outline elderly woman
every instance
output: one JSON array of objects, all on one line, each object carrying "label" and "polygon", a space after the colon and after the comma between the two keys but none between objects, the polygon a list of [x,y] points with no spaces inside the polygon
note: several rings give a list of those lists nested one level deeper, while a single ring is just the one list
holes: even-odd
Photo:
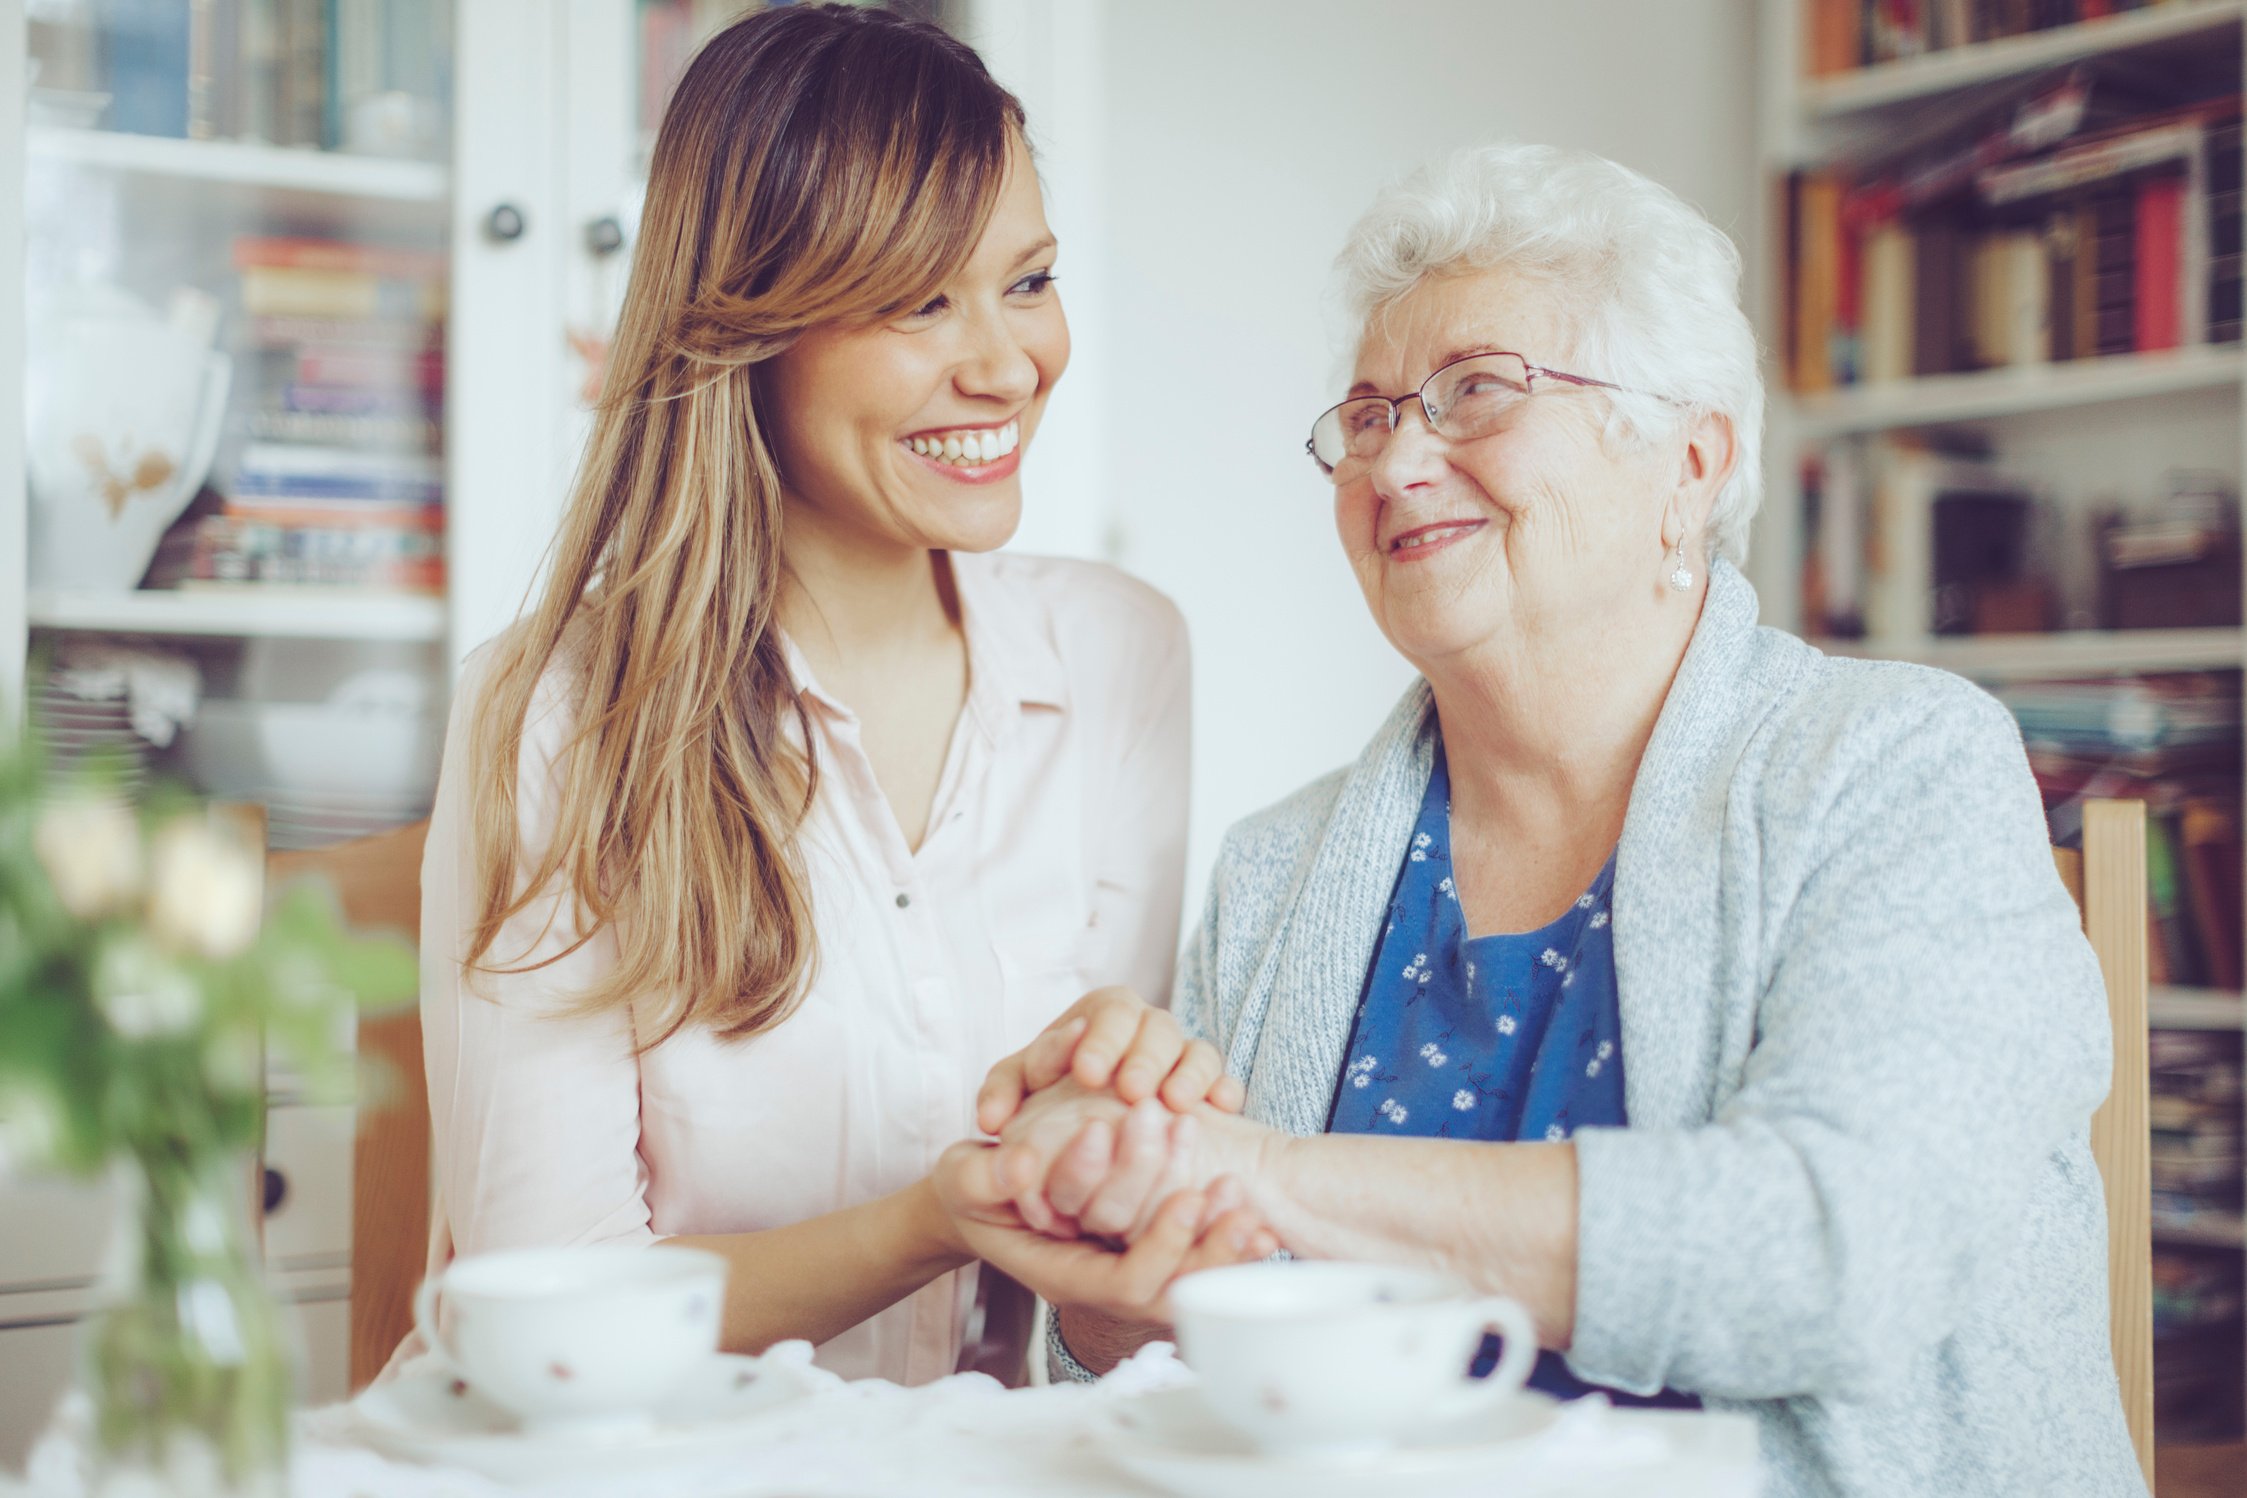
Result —
[{"label": "elderly woman", "polygon": [[[2017,731],[1999,704],[1955,676],[1907,665],[1837,660],[1756,623],[1756,598],[1738,569],[1756,503],[1762,392],[1732,243],[1668,190],[1605,160],[1530,146],[1470,150],[1381,198],[1341,256],[1361,332],[1348,396],[1313,422],[1309,451],[1334,486],[1336,530],[1379,628],[1421,676],[1357,760],[1232,829],[1177,981],[1176,1014],[1248,1087],[1244,1117],[1199,1108],[1191,1130],[1074,1079],[1039,1091],[1076,1048],[1079,1079],[1105,1081],[1083,1014],[993,1075],[985,1124],[1013,1115],[1000,1150],[959,1147],[951,1168],[1014,1192],[1025,1226],[1130,1235],[1175,1191],[1237,1180],[1252,1211],[1293,1255],[1443,1266],[1530,1308],[1547,1351],[1536,1382],[1564,1396],[1591,1387],[1753,1412],[1776,1493],[1905,1495],[2142,1493],[2109,1356],[2102,1195],[2087,1136],[2111,1063],[2100,976],[2054,864]],[[1065,1306],[1056,1359],[1098,1369],[1160,1329]]]}]

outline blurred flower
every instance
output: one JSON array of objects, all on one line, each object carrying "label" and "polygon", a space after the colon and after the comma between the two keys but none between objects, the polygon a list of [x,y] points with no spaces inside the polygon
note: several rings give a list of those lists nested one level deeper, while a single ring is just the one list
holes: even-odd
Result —
[{"label": "blurred flower", "polygon": [[203,994],[192,978],[137,936],[112,941],[104,949],[96,965],[93,984],[95,1004],[115,1031],[128,1040],[142,1040],[180,1034],[198,1025],[204,1010]]},{"label": "blurred flower", "polygon": [[165,826],[155,837],[152,852],[153,871],[149,915],[151,925],[162,939],[214,959],[229,958],[247,949],[257,936],[263,905],[263,867],[256,854],[237,839],[222,834],[200,818],[183,817]]},{"label": "blurred flower", "polygon": [[263,1084],[264,1061],[261,1037],[255,1030],[236,1025],[228,1025],[215,1030],[204,1046],[203,1067],[205,1080],[223,1093],[254,1094]]},{"label": "blurred flower", "polygon": [[32,835],[35,852],[65,910],[81,919],[98,919],[132,900],[139,892],[142,874],[141,838],[136,819],[125,803],[80,792],[41,810]]}]

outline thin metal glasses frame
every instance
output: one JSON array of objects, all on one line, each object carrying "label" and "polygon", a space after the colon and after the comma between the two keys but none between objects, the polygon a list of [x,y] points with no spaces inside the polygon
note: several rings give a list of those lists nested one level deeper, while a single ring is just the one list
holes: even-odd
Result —
[{"label": "thin metal glasses frame", "polygon": [[[1534,396],[1539,378],[1580,387],[1607,389],[1629,394],[1643,394],[1672,405],[1681,404],[1673,399],[1610,382],[1534,364],[1522,353],[1504,350],[1487,350],[1457,358],[1436,369],[1415,390],[1396,397],[1373,394],[1350,397],[1322,411],[1313,423],[1312,435],[1305,440],[1304,451],[1329,478],[1337,469],[1319,457],[1316,448],[1318,426],[1344,407],[1378,400],[1388,407],[1388,431],[1392,435],[1401,419],[1402,406],[1409,401],[1419,401],[1425,420],[1430,410],[1426,397],[1428,390],[1447,373],[1461,365],[1485,359],[1507,358],[1519,361],[1524,371],[1523,387],[1525,396]],[[1441,421],[1429,419],[1429,426],[1442,435]]]}]

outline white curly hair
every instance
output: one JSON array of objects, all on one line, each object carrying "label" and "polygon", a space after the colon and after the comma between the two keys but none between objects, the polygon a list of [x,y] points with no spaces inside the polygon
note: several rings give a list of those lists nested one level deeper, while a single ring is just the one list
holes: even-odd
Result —
[{"label": "white curly hair", "polygon": [[1571,371],[1650,393],[1600,392],[1611,401],[1610,440],[1652,438],[1674,430],[1687,413],[1718,413],[1731,420],[1738,461],[1707,522],[1709,548],[1743,564],[1763,488],[1761,462],[1765,396],[1755,333],[1740,303],[1742,256],[1731,238],[1675,193],[1637,172],[1590,153],[1532,144],[1501,143],[1463,149],[1385,189],[1354,226],[1337,260],[1346,305],[1361,336],[1379,314],[1428,275],[1502,267],[1553,287],[1572,339]]}]

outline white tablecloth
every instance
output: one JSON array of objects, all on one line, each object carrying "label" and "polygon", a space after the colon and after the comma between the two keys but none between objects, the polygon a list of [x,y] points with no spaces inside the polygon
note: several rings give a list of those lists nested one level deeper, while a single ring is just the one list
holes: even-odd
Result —
[{"label": "white tablecloth", "polygon": [[[1104,1419],[1116,1402],[1190,1382],[1193,1376],[1163,1344],[1154,1344],[1095,1387],[1063,1386],[1008,1391],[981,1375],[962,1375],[912,1389],[876,1380],[849,1382],[813,1370],[814,1392],[746,1422],[722,1449],[662,1465],[568,1475],[524,1488],[470,1472],[423,1466],[384,1457],[360,1443],[350,1404],[301,1414],[291,1485],[295,1498],[510,1498],[530,1490],[560,1498],[784,1498],[1043,1498],[1062,1493],[1098,1498],[1150,1498],[1158,1492],[1117,1465]],[[1540,1439],[1551,1447],[1534,1491],[1554,1498],[1751,1498],[1758,1490],[1753,1422],[1736,1415],[1618,1410],[1599,1404],[1574,1407]],[[27,1498],[76,1498],[83,1486],[68,1409],[33,1456]],[[1375,1463],[1350,1488],[1372,1498],[1388,1490]],[[1452,1491],[1489,1494],[1489,1483],[1464,1482]],[[808,1358],[808,1347],[785,1345],[774,1354]],[[1414,1482],[1414,1498],[1442,1498],[1423,1482]],[[1529,1498],[1511,1478],[1504,1498]],[[1261,1498],[1250,1481],[1237,1498]]]}]

